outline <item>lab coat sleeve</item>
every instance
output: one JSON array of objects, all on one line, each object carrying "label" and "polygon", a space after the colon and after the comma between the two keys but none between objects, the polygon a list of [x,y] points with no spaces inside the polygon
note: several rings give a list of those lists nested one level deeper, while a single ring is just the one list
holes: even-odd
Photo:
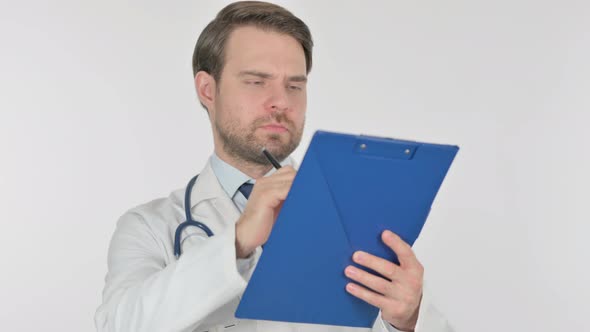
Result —
[{"label": "lab coat sleeve", "polygon": [[[205,317],[243,292],[247,283],[238,270],[235,251],[235,227],[229,227],[214,236],[183,245],[183,253],[180,259],[169,264],[165,264],[166,249],[141,215],[134,213],[127,213],[119,220],[109,248],[108,261],[108,270],[102,304],[98,309],[95,316],[95,322],[98,332],[139,331],[190,331],[198,327]],[[242,264],[242,269],[247,271],[248,264]]]},{"label": "lab coat sleeve", "polygon": [[[433,331],[442,332],[454,332],[444,315],[440,313],[432,303],[431,295],[426,288],[424,288],[421,302],[419,310],[417,323],[416,325],[415,332],[429,332]],[[380,310],[375,323],[372,329],[373,332],[401,332],[382,318],[381,312]]]}]

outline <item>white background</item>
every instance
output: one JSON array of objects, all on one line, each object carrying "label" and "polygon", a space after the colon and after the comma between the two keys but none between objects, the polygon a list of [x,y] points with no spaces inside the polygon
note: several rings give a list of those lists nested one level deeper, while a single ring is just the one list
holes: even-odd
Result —
[{"label": "white background", "polygon": [[[427,271],[427,284],[437,303],[458,331],[589,331],[590,268],[588,262],[590,228],[586,209],[590,184],[590,132],[590,4],[586,1],[499,0],[495,1],[359,1],[351,2],[280,1],[310,25],[315,40],[314,67],[310,76],[307,126],[304,139],[295,156],[300,160],[316,128],[460,145],[461,149],[445,181],[415,249]],[[91,331],[102,291],[108,243],[118,217],[129,208],[180,188],[203,166],[213,147],[207,116],[197,102],[192,83],[191,54],[199,33],[226,2],[204,1],[56,1],[2,2],[0,8],[0,241],[1,263],[0,324],[5,331]]]}]

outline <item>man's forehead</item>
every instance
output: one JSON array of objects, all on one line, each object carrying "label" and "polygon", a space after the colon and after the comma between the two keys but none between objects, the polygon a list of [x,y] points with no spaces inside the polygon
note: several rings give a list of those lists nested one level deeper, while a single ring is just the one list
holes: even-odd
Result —
[{"label": "man's forehead", "polygon": [[231,63],[236,66],[239,71],[246,70],[257,70],[263,72],[271,72],[272,66],[286,66],[290,67],[290,71],[297,71],[288,74],[293,75],[302,75],[306,74],[306,63],[303,48],[299,42],[294,38],[288,35],[270,30],[266,30],[250,26],[237,27],[230,35],[225,46],[225,59],[226,65]]}]

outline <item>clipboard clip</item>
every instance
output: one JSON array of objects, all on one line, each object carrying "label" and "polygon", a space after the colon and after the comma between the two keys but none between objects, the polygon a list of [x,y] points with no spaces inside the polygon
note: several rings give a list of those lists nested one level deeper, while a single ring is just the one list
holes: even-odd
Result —
[{"label": "clipboard clip", "polygon": [[419,146],[419,144],[415,142],[395,139],[391,138],[383,138],[359,135],[354,146],[354,152],[358,154],[370,157],[375,157],[391,159],[407,160],[411,160],[414,156]]}]

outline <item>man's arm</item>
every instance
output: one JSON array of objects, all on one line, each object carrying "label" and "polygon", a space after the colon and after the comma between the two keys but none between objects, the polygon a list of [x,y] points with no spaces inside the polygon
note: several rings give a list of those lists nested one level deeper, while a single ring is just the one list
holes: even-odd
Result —
[{"label": "man's arm", "polygon": [[103,302],[96,312],[95,320],[97,331],[183,331],[195,329],[211,313],[236,297],[246,287],[246,282],[237,270],[235,250],[235,229],[231,226],[225,231],[185,246],[183,254],[179,260],[165,266],[165,249],[140,215],[135,213],[126,213],[119,221],[110,245],[108,257],[108,273],[103,294]]}]

